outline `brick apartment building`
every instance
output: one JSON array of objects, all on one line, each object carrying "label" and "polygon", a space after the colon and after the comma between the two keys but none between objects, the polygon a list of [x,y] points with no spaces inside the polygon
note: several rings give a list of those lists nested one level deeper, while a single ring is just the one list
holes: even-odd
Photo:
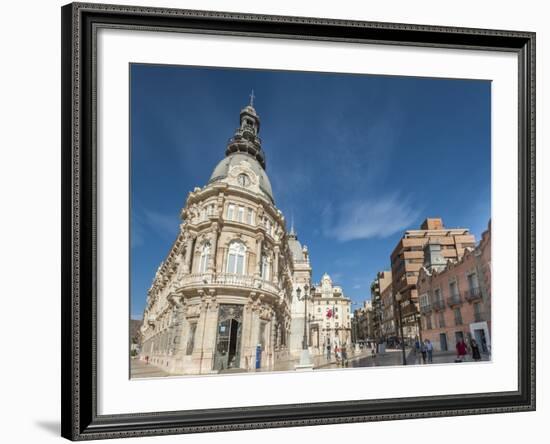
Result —
[{"label": "brick apartment building", "polygon": [[461,338],[468,343],[473,337],[479,345],[482,352],[489,353],[491,345],[491,233],[490,226],[482,235],[482,239],[475,248],[467,247],[459,260],[453,261],[443,256],[442,246],[434,237],[424,246],[424,265],[419,272],[417,288],[421,318],[423,339],[429,339],[437,351],[455,350],[456,342]]},{"label": "brick apartment building", "polygon": [[[422,224],[420,229],[407,230],[397,244],[391,255],[392,295],[395,308],[397,292],[401,297],[401,308],[403,323],[404,336],[410,340],[421,334],[419,330],[420,317],[417,284],[419,273],[424,264],[425,246],[431,243],[439,245],[440,257],[443,265],[450,261],[460,261],[466,250],[475,248],[475,237],[465,228],[445,228],[441,218],[427,218]],[[396,308],[394,310],[396,318],[395,323],[399,322]]]}]

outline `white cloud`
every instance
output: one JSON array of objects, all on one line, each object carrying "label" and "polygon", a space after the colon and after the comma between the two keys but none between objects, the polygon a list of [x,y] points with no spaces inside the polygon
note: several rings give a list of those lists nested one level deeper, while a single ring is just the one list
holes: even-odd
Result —
[{"label": "white cloud", "polygon": [[146,222],[152,230],[157,232],[162,235],[167,235],[171,237],[177,233],[178,223],[178,218],[177,214],[172,213],[168,214],[161,213],[153,210],[144,209],[143,212]]},{"label": "white cloud", "polygon": [[383,238],[410,227],[417,219],[420,214],[419,209],[412,207],[409,199],[400,197],[397,193],[376,199],[356,200],[339,204],[336,208],[326,207],[324,214],[324,234],[329,237],[335,238],[340,241],[347,241],[356,239]]},{"label": "white cloud", "polygon": [[134,248],[144,245],[148,236],[153,235],[167,239],[173,239],[177,233],[179,224],[179,216],[175,213],[167,214],[141,207],[132,213],[132,225],[131,247]]}]

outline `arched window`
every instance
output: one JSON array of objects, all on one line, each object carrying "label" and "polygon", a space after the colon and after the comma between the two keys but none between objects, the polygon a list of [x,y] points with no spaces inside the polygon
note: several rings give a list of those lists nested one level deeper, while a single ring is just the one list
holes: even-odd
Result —
[{"label": "arched window", "polygon": [[203,273],[207,272],[210,255],[210,250],[211,248],[209,243],[205,243],[202,248],[200,256],[199,267],[199,273]]},{"label": "arched window", "polygon": [[264,253],[261,258],[261,275],[262,279],[267,280],[269,280],[269,262],[267,257]]},{"label": "arched window", "polygon": [[227,265],[227,273],[243,275],[245,274],[245,259],[246,247],[242,242],[234,241],[230,243],[229,247]]}]

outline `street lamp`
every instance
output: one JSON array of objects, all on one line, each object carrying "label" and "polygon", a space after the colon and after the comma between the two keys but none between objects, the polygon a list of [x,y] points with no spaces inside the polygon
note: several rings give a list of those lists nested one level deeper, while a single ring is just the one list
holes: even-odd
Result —
[{"label": "street lamp", "polygon": [[[307,306],[308,292],[309,288],[307,284],[305,285],[304,286],[304,338],[302,342],[302,350],[306,350],[308,349],[307,330]],[[300,296],[300,288],[297,289],[299,290],[296,290],[298,294],[298,299]]]},{"label": "street lamp", "polygon": [[[307,304],[308,299],[312,296],[314,292],[314,287],[309,288],[308,284],[304,284],[304,293],[303,297],[304,303],[304,330],[303,339],[302,350],[299,363],[296,367],[296,369],[308,369],[313,370],[313,365],[309,352],[307,332],[308,323]],[[298,287],[296,290],[298,300],[302,300],[300,296],[302,292],[301,288]],[[311,289],[311,296],[309,293]]]},{"label": "street lamp", "polygon": [[396,296],[395,294],[395,299],[397,303],[399,318],[400,329],[401,339],[402,353],[403,365],[407,365],[405,347],[404,337],[403,330],[402,313],[401,306],[402,296],[400,292],[397,292]]}]

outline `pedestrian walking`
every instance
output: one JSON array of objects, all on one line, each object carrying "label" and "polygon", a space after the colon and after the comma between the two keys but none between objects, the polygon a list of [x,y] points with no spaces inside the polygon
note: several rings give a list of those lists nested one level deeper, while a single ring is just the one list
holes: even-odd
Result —
[{"label": "pedestrian walking", "polygon": [[336,343],[334,350],[335,354],[335,358],[338,365],[340,364],[340,349]]},{"label": "pedestrian walking", "polygon": [[421,342],[420,345],[420,353],[422,353],[422,364],[425,364],[426,362],[426,355],[428,351],[428,350],[425,343],[423,342]]},{"label": "pedestrian walking", "polygon": [[474,360],[475,361],[479,361],[481,360],[481,356],[479,347],[475,339],[472,339],[471,341],[472,357]]},{"label": "pedestrian walking", "polygon": [[149,357],[147,354],[145,357],[146,364],[149,364]]},{"label": "pedestrian walking", "polygon": [[415,352],[416,356],[419,356],[421,345],[420,347],[420,342],[418,338],[417,338],[415,342]]},{"label": "pedestrian walking", "polygon": [[467,351],[467,347],[463,339],[461,339],[457,342],[456,346],[457,354],[456,362],[461,362],[465,360],[466,359]]},{"label": "pedestrian walking", "polygon": [[427,354],[427,357],[428,363],[433,363],[433,345],[429,339],[426,339],[425,342],[425,346]]},{"label": "pedestrian walking", "polygon": [[327,342],[326,351],[327,360],[330,361],[331,357],[331,345],[332,344],[328,343]]},{"label": "pedestrian walking", "polygon": [[347,364],[347,347],[344,343],[341,349],[342,361],[342,366],[346,366]]}]

